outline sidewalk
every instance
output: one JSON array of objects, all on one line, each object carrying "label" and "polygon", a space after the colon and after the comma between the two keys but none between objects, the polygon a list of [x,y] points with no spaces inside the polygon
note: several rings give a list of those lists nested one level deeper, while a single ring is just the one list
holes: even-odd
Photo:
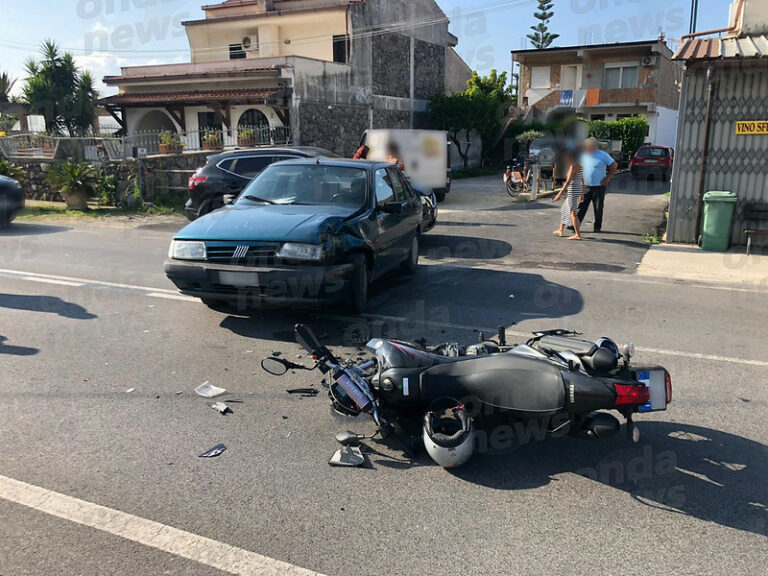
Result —
[{"label": "sidewalk", "polygon": [[737,283],[742,284],[760,284],[768,286],[768,255],[760,254],[752,254],[748,257],[743,246],[732,247],[727,253],[705,252],[695,246],[680,244],[662,244],[650,248],[644,257],[637,271],[638,275],[714,283],[727,284]]}]

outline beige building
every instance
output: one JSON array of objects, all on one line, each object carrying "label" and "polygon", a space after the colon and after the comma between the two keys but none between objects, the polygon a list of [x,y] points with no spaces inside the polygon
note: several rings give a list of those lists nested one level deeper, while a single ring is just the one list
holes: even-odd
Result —
[{"label": "beige building", "polygon": [[679,90],[683,67],[672,61],[673,53],[663,40],[648,41],[586,46],[525,50],[512,52],[512,60],[520,65],[519,102],[526,116],[544,120],[559,112],[575,112],[589,120],[614,121],[628,116],[645,115],[649,123],[648,142],[674,147],[678,116]]},{"label": "beige building", "polygon": [[100,101],[118,119],[127,136],[165,131],[177,132],[188,148],[199,148],[208,134],[217,134],[223,146],[249,145],[255,131],[261,143],[290,138],[293,143],[326,147],[340,153],[352,153],[365,128],[405,128],[422,126],[429,99],[442,90],[463,90],[472,73],[454,50],[458,39],[448,32],[448,19],[434,0],[228,0],[204,7],[205,18],[184,23],[192,54],[190,63],[122,68],[121,75],[105,77],[105,84],[119,88],[119,93]]}]

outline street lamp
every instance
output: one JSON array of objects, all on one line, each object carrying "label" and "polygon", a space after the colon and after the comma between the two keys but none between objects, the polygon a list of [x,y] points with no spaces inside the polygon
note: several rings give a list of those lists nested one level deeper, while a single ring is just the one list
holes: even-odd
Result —
[{"label": "street lamp", "polygon": [[699,2],[699,0],[692,0],[691,7],[691,12],[689,30],[689,34],[692,34],[696,32],[697,24],[697,17]]}]

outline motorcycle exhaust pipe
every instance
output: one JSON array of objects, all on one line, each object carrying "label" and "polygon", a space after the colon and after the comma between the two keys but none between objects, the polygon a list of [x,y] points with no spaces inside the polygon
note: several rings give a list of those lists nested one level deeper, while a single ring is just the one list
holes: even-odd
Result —
[{"label": "motorcycle exhaust pipe", "polygon": [[573,432],[572,435],[582,438],[592,440],[603,440],[608,439],[616,435],[620,430],[620,424],[619,420],[610,414],[603,412],[593,412],[586,416],[581,428]]}]

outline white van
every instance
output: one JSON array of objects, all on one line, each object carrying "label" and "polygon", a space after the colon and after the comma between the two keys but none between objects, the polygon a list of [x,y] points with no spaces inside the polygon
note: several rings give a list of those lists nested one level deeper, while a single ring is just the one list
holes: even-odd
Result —
[{"label": "white van", "polygon": [[399,151],[399,158],[403,162],[406,174],[419,189],[433,191],[438,201],[443,201],[451,187],[449,144],[447,133],[443,131],[396,129],[377,129],[365,131],[360,144],[368,147],[368,160],[386,161],[389,144],[395,144]]}]

